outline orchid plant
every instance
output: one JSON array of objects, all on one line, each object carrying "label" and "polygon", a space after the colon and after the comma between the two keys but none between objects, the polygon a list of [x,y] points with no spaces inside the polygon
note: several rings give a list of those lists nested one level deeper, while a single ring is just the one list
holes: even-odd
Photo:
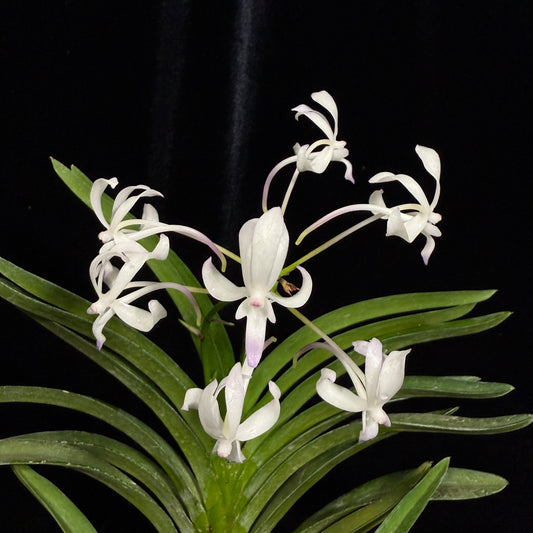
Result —
[{"label": "orchid plant", "polygon": [[[284,217],[299,174],[309,172],[323,175],[335,161],[344,164],[346,181],[354,182],[346,141],[338,140],[338,107],[330,94],[323,90],[310,95],[321,111],[303,104],[294,108],[296,119],[306,117],[326,136],[311,143],[294,145],[294,153],[273,167],[263,186],[262,213],[243,224],[238,236],[239,255],[216,244],[203,233],[187,226],[162,223],[154,206],[145,203],[140,218],[132,214],[143,200],[162,196],[146,185],[122,188],[113,199],[105,191],[119,186],[116,178],[91,181],[78,169],[52,161],[59,178],[93,211],[104,228],[99,235],[102,245],[88,271],[96,296],[91,302],[1,259],[0,295],[106,370],[148,406],[169,432],[163,436],[132,414],[91,397],[49,388],[6,386],[0,389],[1,402],[28,402],[67,407],[101,419],[137,444],[136,448],[117,439],[89,432],[57,430],[9,437],[0,441],[0,463],[8,466],[56,519],[63,531],[95,532],[93,525],[64,492],[30,466],[36,462],[76,469],[96,478],[132,503],[161,532],[271,532],[305,492],[342,462],[379,441],[408,431],[474,434],[497,433],[519,429],[531,423],[532,415],[524,414],[479,419],[456,416],[455,410],[400,412],[392,404],[415,397],[490,398],[507,394],[513,387],[503,383],[484,382],[472,376],[405,376],[406,359],[416,356],[413,346],[432,340],[476,333],[495,326],[509,315],[503,312],[464,318],[477,304],[489,298],[494,291],[466,291],[404,294],[345,305],[312,320],[299,310],[312,298],[313,283],[310,272],[301,265],[357,231],[379,220],[386,220],[386,236],[398,236],[410,244],[420,235],[426,239],[421,255],[426,266],[434,249],[441,215],[435,212],[440,192],[441,161],[435,149],[417,145],[416,152],[425,170],[436,182],[431,203],[419,183],[409,175],[381,172],[369,179],[370,184],[400,183],[416,201],[387,207],[383,190],[374,190],[367,202],[347,205],[317,219],[294,240],[298,246],[312,231],[341,215],[364,213],[366,217],[285,267],[291,236]],[[363,532],[377,526],[379,533],[408,531],[430,500],[469,499],[502,491],[507,481],[494,474],[450,467],[448,457],[433,466],[428,462],[416,468],[369,481],[311,513],[297,528],[297,532],[342,531]],[[199,387],[180,365],[145,335],[168,313],[155,298],[137,306],[135,302],[158,290],[168,290],[184,328],[179,342],[199,354],[205,382]],[[170,233],[196,240],[209,250],[199,281],[170,247]],[[235,352],[227,333],[227,302],[238,302],[235,326],[244,329],[244,352]],[[269,335],[287,312],[300,319],[302,326],[287,338],[275,342]],[[288,166],[294,171],[280,202],[271,199],[271,182]],[[225,274],[227,259],[241,264],[242,285]],[[144,266],[150,267],[158,281],[140,281]],[[295,269],[302,278],[299,287],[284,278]],[[220,271],[213,263],[212,254],[220,261]]]}]

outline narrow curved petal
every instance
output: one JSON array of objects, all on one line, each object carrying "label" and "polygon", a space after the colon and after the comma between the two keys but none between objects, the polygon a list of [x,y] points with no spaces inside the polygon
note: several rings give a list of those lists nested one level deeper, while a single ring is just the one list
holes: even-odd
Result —
[{"label": "narrow curved petal", "polygon": [[425,265],[428,265],[429,259],[433,252],[435,248],[435,241],[432,236],[428,235],[426,235],[426,243],[421,253],[421,255],[423,259]]},{"label": "narrow curved petal", "polygon": [[[160,192],[143,185],[139,185],[137,186],[127,187],[123,189],[117,194],[113,207],[111,225],[114,226],[124,219],[124,218],[137,202],[141,198],[146,197],[163,196]],[[136,189],[141,189],[143,192],[131,197],[129,195]]]},{"label": "narrow curved petal", "polygon": [[325,108],[332,115],[334,122],[334,126],[333,137],[336,137],[337,133],[338,113],[338,109],[336,104],[334,100],[330,94],[327,91],[323,90],[321,91],[312,93],[311,98],[316,102]]},{"label": "narrow curved petal", "polygon": [[[159,221],[159,216],[157,211],[151,204],[145,203],[147,204],[144,204],[142,216],[141,218],[145,221],[152,223],[158,223]],[[139,231],[143,229],[142,225],[139,229]]]},{"label": "narrow curved petal", "polygon": [[345,164],[346,168],[345,175],[344,173],[344,178],[352,183],[352,184],[355,183],[353,176],[353,167],[351,163],[351,162],[344,158],[340,160],[342,161],[341,162]]},{"label": "narrow curved petal", "polygon": [[257,367],[262,355],[265,342],[266,333],[267,311],[264,307],[260,308],[256,308],[250,307],[247,316],[245,343],[246,359],[249,366],[253,368]]},{"label": "narrow curved petal", "polygon": [[115,313],[112,309],[107,309],[94,320],[92,327],[92,331],[96,341],[97,349],[100,350],[107,339],[103,333],[103,329],[107,323]]},{"label": "narrow curved petal", "polygon": [[236,440],[241,441],[245,441],[250,440],[268,431],[278,421],[280,414],[280,404],[279,400],[281,393],[279,388],[274,382],[269,381],[269,389],[273,397],[271,401],[249,416],[238,428],[236,436]]},{"label": "narrow curved petal", "polygon": [[183,404],[181,409],[187,411],[190,409],[198,409],[201,397],[203,390],[199,388],[191,388],[186,391]]},{"label": "narrow curved petal", "polygon": [[243,287],[239,287],[234,284],[219,272],[217,268],[213,266],[211,257],[204,262],[202,269],[202,278],[205,286],[211,296],[221,301],[234,301],[246,296],[246,289]]},{"label": "narrow curved petal", "polygon": [[218,384],[216,380],[214,380],[206,386],[200,399],[198,408],[199,418],[203,428],[210,436],[218,440],[224,438],[223,431],[222,433],[223,424],[218,403],[214,394]]},{"label": "narrow curved petal", "polygon": [[296,112],[295,117],[297,121],[301,115],[306,116],[310,120],[324,133],[325,133],[329,140],[333,140],[335,137],[334,133],[327,119],[323,114],[319,112],[314,110],[305,104],[301,104],[291,110]]},{"label": "narrow curved petal", "polygon": [[438,181],[440,180],[441,166],[440,158],[438,154],[435,150],[418,144],[415,148],[417,154],[421,160],[426,171]]},{"label": "narrow curved petal", "polygon": [[382,405],[390,400],[400,389],[404,381],[405,369],[405,359],[410,350],[405,350],[401,351],[392,351],[389,355],[385,356],[385,359],[382,365],[377,388],[376,395],[378,402]]},{"label": "narrow curved petal", "polygon": [[93,210],[98,219],[104,227],[109,228],[109,222],[105,218],[102,208],[101,201],[102,197],[107,186],[109,186],[114,189],[118,183],[117,178],[113,178],[109,179],[96,179],[91,188],[90,195],[90,202]]},{"label": "narrow curved petal", "polygon": [[140,331],[146,332],[151,330],[159,320],[165,317],[167,313],[163,306],[156,300],[151,300],[148,304],[148,310],[146,310],[124,303],[117,299],[112,305],[112,308],[116,314],[123,322]]},{"label": "narrow curved petal", "polygon": [[396,181],[402,184],[425,209],[429,210],[430,205],[423,190],[417,182],[410,176],[403,174],[399,174],[395,175],[387,172],[382,172],[371,178],[370,177],[369,183],[382,183]]},{"label": "narrow curved petal", "polygon": [[291,308],[298,308],[305,304],[308,300],[311,294],[313,285],[311,275],[302,267],[296,267],[302,273],[302,282],[300,290],[294,296],[285,297],[272,293],[268,294],[270,299],[283,306]]},{"label": "narrow curved petal", "polygon": [[355,394],[347,388],[337,385],[334,381],[336,377],[335,373],[329,369],[322,369],[321,376],[317,382],[316,386],[317,394],[326,402],[342,410],[350,412],[360,412],[365,410],[367,405],[366,401]]}]

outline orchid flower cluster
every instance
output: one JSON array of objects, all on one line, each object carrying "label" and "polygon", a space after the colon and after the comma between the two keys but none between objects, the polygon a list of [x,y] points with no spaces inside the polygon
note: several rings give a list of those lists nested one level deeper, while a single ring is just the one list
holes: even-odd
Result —
[{"label": "orchid flower cluster", "polygon": [[[131,305],[135,300],[158,289],[175,289],[186,295],[197,314],[199,324],[203,318],[192,293],[203,289],[172,283],[140,281],[133,280],[147,261],[166,259],[169,251],[168,233],[175,233],[192,238],[206,245],[220,258],[223,272],[225,268],[224,254],[241,262],[242,284],[236,284],[215,267],[210,257],[203,263],[202,276],[206,291],[215,299],[224,302],[240,302],[235,313],[235,320],[246,318],[245,355],[219,383],[215,378],[204,388],[191,388],[186,393],[183,410],[197,409],[200,422],[206,433],[216,440],[213,452],[233,462],[245,461],[240,443],[259,436],[274,426],[280,415],[280,388],[272,381],[268,384],[272,400],[241,421],[247,385],[265,353],[267,324],[276,322],[274,303],[289,309],[320,336],[324,342],[311,344],[303,350],[325,347],[341,362],[352,381],[355,392],[335,383],[337,373],[324,367],[316,384],[317,393],[325,401],[342,410],[362,413],[362,430],[358,438],[363,442],[377,437],[379,424],[391,425],[383,407],[402,387],[407,350],[385,354],[380,339],[354,339],[353,349],[366,358],[364,373],[349,355],[298,311],[310,298],[313,286],[311,275],[301,264],[350,234],[374,221],[386,220],[386,235],[400,237],[411,244],[420,234],[427,239],[421,255],[426,265],[435,247],[435,238],[442,235],[436,225],[442,218],[435,210],[440,195],[440,162],[438,154],[431,148],[417,146],[416,151],[425,169],[436,182],[435,192],[431,203],[415,179],[404,174],[380,172],[369,180],[372,185],[399,182],[412,196],[414,201],[391,207],[386,206],[382,190],[374,191],[367,202],[342,207],[320,218],[303,231],[296,240],[297,245],[312,231],[340,215],[365,211],[369,216],[284,269],[290,242],[284,216],[298,176],[306,172],[321,174],[335,161],[345,165],[345,179],[353,183],[353,171],[345,141],[338,140],[338,109],[330,93],[322,91],[311,94],[312,100],[324,109],[320,111],[303,104],[294,108],[296,120],[305,116],[326,136],[308,144],[294,144],[294,154],[275,165],[265,181],[262,199],[263,214],[244,223],[238,237],[240,253],[238,257],[213,243],[206,235],[192,228],[161,223],[154,207],[146,203],[141,218],[127,218],[127,214],[141,199],[162,195],[146,186],[126,187],[116,195],[109,223],[104,216],[101,204],[104,189],[117,186],[117,178],[96,180],[91,191],[91,205],[105,229],[99,235],[103,245],[90,267],[90,277],[98,298],[87,311],[98,315],[92,327],[99,350],[105,342],[103,328],[113,314],[137,330],[148,331],[167,313],[157,300],[149,301],[147,310]],[[280,206],[268,207],[271,184],[279,171],[294,164],[293,174]],[[285,282],[280,276],[294,269],[298,269],[302,280],[299,288]],[[160,236],[157,245],[149,252],[139,241],[154,234]],[[219,396],[224,389],[225,410],[220,407]],[[285,288],[286,296],[279,294],[278,284]]]}]

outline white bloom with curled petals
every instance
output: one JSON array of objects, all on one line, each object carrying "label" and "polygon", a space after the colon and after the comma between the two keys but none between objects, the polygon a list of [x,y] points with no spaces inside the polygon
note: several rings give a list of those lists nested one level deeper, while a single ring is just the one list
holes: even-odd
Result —
[{"label": "white bloom with curled petals", "polygon": [[428,173],[435,179],[436,183],[435,193],[433,199],[430,203],[421,187],[412,177],[402,174],[395,175],[389,172],[380,172],[369,180],[372,184],[399,181],[414,197],[418,204],[404,204],[388,209],[383,199],[381,190],[373,192],[368,203],[387,209],[389,213],[380,217],[387,220],[387,236],[398,236],[410,243],[420,234],[426,236],[426,243],[421,254],[426,265],[435,247],[434,237],[441,237],[441,230],[435,226],[442,219],[441,215],[434,211],[440,196],[440,174],[441,168],[440,159],[436,151],[427,147],[417,145],[415,149]]},{"label": "white bloom with curled petals", "polygon": [[337,141],[338,127],[338,110],[335,101],[327,91],[322,91],[311,93],[311,98],[327,110],[333,119],[333,128],[325,115],[304,104],[297,106],[291,110],[296,112],[295,118],[297,119],[301,116],[305,116],[315,124],[326,135],[326,139],[321,139],[309,145],[295,145],[294,150],[297,157],[297,167],[300,172],[309,171],[316,173],[323,173],[331,161],[341,161],[346,167],[345,178],[353,183],[352,164],[346,159],[349,154],[345,141]]},{"label": "white bloom with curled petals", "polygon": [[217,270],[209,259],[203,264],[202,275],[204,284],[209,293],[215,298],[222,301],[235,301],[245,298],[236,311],[236,319],[247,317],[245,347],[248,365],[252,368],[256,367],[261,357],[265,341],[267,319],[274,323],[276,319],[272,306],[272,301],[289,308],[301,307],[309,298],[312,288],[312,279],[305,269],[298,267],[303,279],[301,288],[295,296],[283,297],[271,291],[279,277],[288,252],[289,237],[280,208],[276,207],[269,210],[259,218],[250,220],[243,225],[239,233],[239,243],[244,286],[240,287],[232,283]]},{"label": "white bloom with curled petals", "polygon": [[382,344],[376,337],[369,341],[357,341],[353,343],[354,349],[365,356],[365,379],[363,384],[358,377],[359,369],[353,360],[347,356],[340,358],[355,386],[357,394],[346,388],[335,383],[336,373],[330,369],[322,369],[321,376],[316,385],[317,392],[322,399],[340,409],[351,412],[362,412],[362,430],[359,436],[360,441],[371,440],[377,436],[379,423],[390,427],[390,420],[383,408],[384,404],[390,400],[400,389],[404,379],[405,359],[410,350],[394,351],[387,355],[383,353]]},{"label": "white bloom with curled petals", "polygon": [[[274,382],[269,381],[269,389],[274,399],[241,422],[244,400],[251,369],[245,363],[243,368],[239,362],[233,366],[228,376],[218,384],[216,379],[203,389],[195,388],[187,390],[182,410],[198,409],[199,417],[202,426],[206,433],[217,441],[212,452],[232,462],[242,463],[245,459],[240,446],[241,442],[250,440],[268,431],[277,421],[280,415],[280,390]],[[225,389],[226,416],[222,419],[217,398],[222,389]]]}]

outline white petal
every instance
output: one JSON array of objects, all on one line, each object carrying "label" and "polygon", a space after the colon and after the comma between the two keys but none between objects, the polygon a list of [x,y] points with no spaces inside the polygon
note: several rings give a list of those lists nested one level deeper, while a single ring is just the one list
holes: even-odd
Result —
[{"label": "white petal", "polygon": [[376,398],[381,405],[390,400],[400,389],[403,383],[404,377],[405,359],[410,350],[405,350],[401,351],[393,351],[388,355],[386,356],[381,368],[376,394]]},{"label": "white petal", "polygon": [[226,416],[224,422],[224,433],[226,438],[230,439],[234,439],[241,420],[242,412],[244,401],[245,391],[243,379],[241,371],[241,363],[236,363],[232,368],[225,382]]},{"label": "white petal", "polygon": [[308,160],[308,169],[315,173],[320,174],[324,172],[332,160],[334,152],[332,146],[326,146],[318,152],[312,152],[311,154],[307,154],[306,156]]},{"label": "white petal", "polygon": [[410,176],[403,174],[399,174],[395,175],[388,172],[381,172],[370,179],[368,183],[382,183],[396,181],[402,184],[425,209],[429,211],[430,210],[430,206],[426,196],[423,190],[417,182]]},{"label": "white petal", "polygon": [[203,390],[199,388],[191,388],[186,391],[182,408],[182,410],[188,411],[190,409],[198,409],[201,397]]},{"label": "white petal", "polygon": [[404,223],[404,227],[407,234],[407,242],[411,243],[425,229],[427,222],[427,216],[423,213],[419,213],[409,218],[411,219]]},{"label": "white petal", "polygon": [[394,207],[396,208],[391,209],[390,214],[387,221],[387,225],[386,236],[397,236],[402,238],[407,241],[409,238],[405,226],[404,216],[401,212],[398,207]]},{"label": "white petal", "polygon": [[359,442],[364,442],[372,439],[376,437],[379,431],[378,424],[369,414],[366,410],[363,414],[363,429],[359,435]]},{"label": "white petal", "polygon": [[338,111],[337,106],[334,100],[330,94],[327,91],[323,90],[321,91],[312,93],[311,98],[325,108],[333,116],[335,126],[334,133],[335,138],[337,133]]},{"label": "white petal", "polygon": [[249,416],[238,428],[236,438],[239,441],[245,441],[250,440],[268,431],[278,421],[280,414],[280,404],[279,400],[281,393],[279,388],[274,382],[269,381],[269,389],[273,397],[271,401]]},{"label": "white petal", "polygon": [[261,291],[268,292],[277,280],[282,269],[286,258],[289,244],[289,235],[281,212],[281,208],[275,207],[263,214],[259,219],[254,229],[253,236],[250,266],[250,285],[246,288]]},{"label": "white petal", "polygon": [[106,339],[102,332],[104,327],[106,324],[114,314],[113,310],[107,309],[94,320],[92,327],[92,331],[96,341],[97,348],[99,351],[102,347]]},{"label": "white petal", "polygon": [[204,430],[212,437],[216,439],[225,439],[222,430],[223,424],[218,403],[214,394],[218,384],[216,379],[209,384],[205,388],[199,402],[198,410],[200,421]]},{"label": "white petal", "polygon": [[163,306],[156,300],[151,300],[148,304],[149,311],[122,302],[117,300],[112,303],[112,307],[118,317],[125,323],[138,330],[145,332],[150,331],[159,320],[165,317],[167,313]]},{"label": "white petal", "polygon": [[114,189],[118,183],[117,178],[112,178],[108,180],[106,179],[97,179],[93,184],[90,193],[90,202],[93,210],[98,219],[104,227],[109,228],[109,223],[105,218],[103,212],[101,203],[102,199],[105,189],[109,186]]},{"label": "white petal", "polygon": [[227,456],[228,461],[236,463],[242,463],[246,459],[241,450],[240,443],[239,441],[234,441],[232,444],[232,448],[231,452],[228,457]]},{"label": "white petal", "polygon": [[[117,194],[113,207],[111,225],[115,226],[120,223],[140,198],[147,197],[162,196],[161,193],[146,186],[142,185],[127,187],[123,189]],[[144,191],[134,196],[130,197],[128,196],[136,189],[141,189]]]},{"label": "white petal", "polygon": [[300,290],[294,296],[285,297],[272,293],[268,294],[270,299],[283,306],[291,308],[298,308],[305,304],[311,295],[313,285],[311,275],[302,267],[297,267],[302,275],[302,282]]},{"label": "white petal", "polygon": [[202,270],[202,278],[205,286],[211,296],[221,301],[234,301],[246,296],[246,289],[235,285],[219,272],[217,268],[212,265],[212,259],[210,258],[204,262]]},{"label": "white petal", "polygon": [[317,393],[323,400],[340,409],[351,412],[359,412],[364,410],[368,403],[348,389],[333,383],[337,375],[329,369],[322,369],[321,376],[317,382],[316,387]]},{"label": "white petal", "polygon": [[[384,359],[382,345],[378,338],[373,338],[371,341],[363,345],[361,340],[353,343],[355,350],[365,355],[365,366],[366,388],[368,401],[372,402],[375,397],[381,370]],[[363,349],[364,353],[360,351]]]},{"label": "white petal", "polygon": [[433,149],[419,145],[418,144],[415,148],[416,153],[420,158],[424,166],[428,173],[432,175],[438,182],[440,178],[441,168],[440,158],[437,152]]},{"label": "white petal", "polygon": [[335,137],[334,133],[327,119],[323,114],[319,112],[314,110],[308,106],[303,104],[291,109],[296,112],[295,118],[298,120],[301,115],[305,116],[308,118],[325,133],[329,140],[333,140]]},{"label": "white petal", "polygon": [[247,312],[246,335],[245,344],[246,358],[247,362],[250,367],[255,368],[258,364],[262,355],[265,341],[266,333],[267,311],[265,307],[259,308],[250,307],[248,314]]},{"label": "white petal", "polygon": [[250,287],[252,284],[251,270],[252,266],[253,240],[254,231],[258,221],[258,217],[250,220],[248,220],[241,228],[239,232],[239,247],[243,279],[245,286]]},{"label": "white petal", "polygon": [[[159,222],[159,216],[157,210],[150,204],[146,203],[143,208],[142,219],[147,221],[150,222]],[[142,230],[143,228],[141,227],[138,229]]]},{"label": "white petal", "polygon": [[435,240],[430,235],[426,235],[426,243],[421,253],[423,260],[425,265],[427,265],[430,257],[435,247]]}]

